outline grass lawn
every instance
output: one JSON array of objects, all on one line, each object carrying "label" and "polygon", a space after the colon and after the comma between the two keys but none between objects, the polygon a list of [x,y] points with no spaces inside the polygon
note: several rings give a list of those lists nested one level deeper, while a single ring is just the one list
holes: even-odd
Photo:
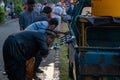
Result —
[{"label": "grass lawn", "polygon": [[60,54],[60,80],[69,80],[68,71],[68,65],[67,52],[67,47],[65,45],[61,47]]},{"label": "grass lawn", "polygon": [[[68,67],[69,67],[68,63],[67,52],[67,45],[64,44],[61,48],[60,51],[60,80],[69,80]],[[62,31],[68,31],[68,28],[66,23],[62,23]]]}]

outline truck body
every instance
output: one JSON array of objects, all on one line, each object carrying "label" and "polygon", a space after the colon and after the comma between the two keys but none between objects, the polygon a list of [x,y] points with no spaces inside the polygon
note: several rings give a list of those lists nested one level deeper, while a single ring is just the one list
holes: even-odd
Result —
[{"label": "truck body", "polygon": [[69,75],[72,79],[77,80],[120,80],[120,36],[120,18],[116,18],[111,16],[102,16],[82,15],[82,9],[87,6],[91,6],[91,1],[89,0],[79,0],[79,4],[76,5],[76,10],[73,16],[72,22],[68,24],[70,32],[70,35],[74,37],[74,38],[75,39],[68,43],[68,50],[69,68]]}]

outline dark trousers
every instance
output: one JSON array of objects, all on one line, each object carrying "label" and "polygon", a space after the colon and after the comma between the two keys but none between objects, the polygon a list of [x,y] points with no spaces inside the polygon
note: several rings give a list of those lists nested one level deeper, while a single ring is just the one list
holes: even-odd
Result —
[{"label": "dark trousers", "polygon": [[38,54],[35,56],[35,73],[37,71],[40,64],[42,60],[42,55]]},{"label": "dark trousers", "polygon": [[13,36],[9,36],[6,40],[3,46],[3,53],[4,65],[7,76],[9,80],[26,80],[26,69],[25,60],[22,54],[22,51],[19,45],[16,40]]},{"label": "dark trousers", "polygon": [[6,72],[6,74],[9,76],[7,76],[9,80],[26,80],[26,71],[25,66],[21,65],[16,65],[16,67]]},{"label": "dark trousers", "polygon": [[10,14],[12,20],[14,17],[14,12],[12,12]]}]

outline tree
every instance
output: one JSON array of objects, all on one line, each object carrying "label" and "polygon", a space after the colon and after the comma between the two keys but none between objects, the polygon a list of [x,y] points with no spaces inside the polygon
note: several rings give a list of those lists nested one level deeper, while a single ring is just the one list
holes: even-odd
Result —
[{"label": "tree", "polygon": [[16,15],[19,16],[19,15],[23,10],[23,8],[21,0],[14,0],[14,4],[15,10]]},{"label": "tree", "polygon": [[1,23],[5,21],[5,16],[6,18],[5,13],[6,15],[4,8],[2,7],[0,7],[0,23]]}]

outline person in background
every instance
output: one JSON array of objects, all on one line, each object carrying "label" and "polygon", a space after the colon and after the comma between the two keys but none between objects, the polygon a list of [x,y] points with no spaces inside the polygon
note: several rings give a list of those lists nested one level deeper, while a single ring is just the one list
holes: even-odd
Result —
[{"label": "person in background", "polygon": [[5,8],[5,4],[4,1],[0,0],[0,6],[4,8]]},{"label": "person in background", "polygon": [[40,15],[35,22],[38,21],[49,21],[50,19],[51,14],[52,10],[52,8],[47,6],[45,7],[44,8]]},{"label": "person in background", "polygon": [[66,12],[68,15],[72,16],[73,10],[74,9],[74,5],[72,4],[70,4],[68,10]]},{"label": "person in background", "polygon": [[72,20],[73,13],[74,5],[73,4],[69,4],[69,7],[67,4],[67,8],[66,13],[67,13],[66,16],[63,17],[63,21],[68,21],[70,23]]},{"label": "person in background", "polygon": [[34,10],[35,4],[35,0],[27,0],[27,2],[28,10],[25,10],[20,14],[19,19],[20,30],[23,30],[29,25],[36,21],[36,20],[40,14],[41,13],[39,13]]},{"label": "person in background", "polygon": [[62,17],[61,19],[62,13],[63,11],[61,7],[62,5],[61,1],[60,3],[59,1],[56,5],[56,7],[52,10],[53,14],[52,18],[56,18],[57,19],[59,24],[58,25],[55,30],[60,31],[61,31],[62,25],[61,27],[61,23],[62,19],[61,21]]},{"label": "person in background", "polygon": [[46,3],[45,1],[42,7],[42,11],[44,8],[45,7],[47,6],[47,1]]},{"label": "person in background", "polygon": [[[38,31],[23,31],[9,35],[7,39],[5,41],[3,47],[3,52],[4,68],[6,73],[9,80],[26,80],[26,61],[38,55],[42,55],[40,56],[45,57],[48,55],[48,46],[49,46],[52,41],[53,43],[55,36],[56,38],[56,33],[53,32],[55,31],[50,30],[46,30],[45,34]],[[32,80],[31,78],[30,80]],[[39,80],[41,80],[40,78]]]},{"label": "person in background", "polygon": [[36,3],[35,8],[35,12],[36,10],[39,14],[41,12],[42,4],[40,3]]},{"label": "person in background", "polygon": [[12,20],[14,17],[14,6],[12,2],[10,2],[10,5],[9,3],[8,8],[10,8],[10,14]]}]

